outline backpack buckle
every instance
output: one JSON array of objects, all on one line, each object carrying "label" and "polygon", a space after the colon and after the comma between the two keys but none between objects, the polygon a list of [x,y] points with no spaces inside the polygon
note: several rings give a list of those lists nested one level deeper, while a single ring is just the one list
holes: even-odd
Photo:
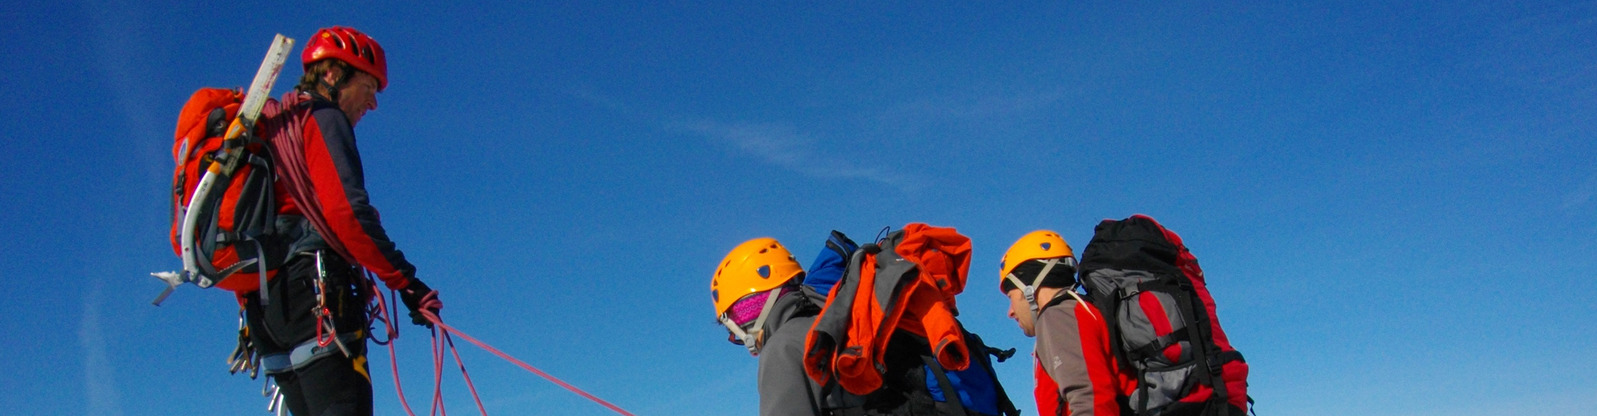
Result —
[{"label": "backpack buckle", "polygon": [[1223,367],[1222,358],[1222,354],[1211,354],[1206,357],[1205,364],[1209,373],[1217,376],[1222,374]]}]

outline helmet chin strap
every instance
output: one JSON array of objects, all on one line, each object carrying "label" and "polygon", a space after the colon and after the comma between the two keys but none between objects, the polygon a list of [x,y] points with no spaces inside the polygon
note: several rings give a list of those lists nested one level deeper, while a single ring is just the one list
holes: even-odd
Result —
[{"label": "helmet chin strap", "polygon": [[719,318],[720,322],[729,329],[733,335],[741,341],[744,347],[748,349],[752,356],[758,356],[760,350],[763,346],[765,332],[763,327],[775,302],[782,292],[782,288],[778,287],[771,290],[757,318],[753,323],[752,331],[744,331],[741,327],[731,320],[728,314],[722,314]]},{"label": "helmet chin strap", "polygon": [[[1017,287],[1021,289],[1022,293],[1028,304],[1032,321],[1035,326],[1040,310],[1040,305],[1036,297],[1040,284],[1048,274],[1056,265],[1060,264],[1060,258],[1051,258],[1046,260],[1038,260],[1044,262],[1044,266],[1030,285],[1023,284],[1014,273],[1008,274],[1004,277]],[[1085,303],[1078,294],[1075,293],[1075,286],[1061,291],[1068,294],[1079,302]],[[1070,266],[1074,266],[1074,259],[1071,258]],[[1093,316],[1089,310],[1089,316]]]},{"label": "helmet chin strap", "polygon": [[1036,293],[1041,281],[1054,266],[1058,261],[1055,257],[1044,261],[1045,265],[1041,272],[1036,277],[1031,284],[1022,283],[1014,273],[1009,273],[1004,277],[1022,291],[1023,296],[1028,303],[1031,322],[1035,323],[1040,309],[1040,306],[1036,298]]},{"label": "helmet chin strap", "polygon": [[1031,316],[1035,318],[1039,308],[1035,298],[1036,294],[1036,287],[1022,283],[1013,273],[1009,273],[1004,277],[1021,290],[1023,296],[1029,305]]}]

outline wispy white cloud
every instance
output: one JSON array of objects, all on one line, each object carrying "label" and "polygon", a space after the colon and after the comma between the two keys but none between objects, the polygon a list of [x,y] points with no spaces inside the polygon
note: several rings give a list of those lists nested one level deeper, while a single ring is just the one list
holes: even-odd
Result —
[{"label": "wispy white cloud", "polygon": [[870,166],[868,161],[852,159],[848,155],[827,149],[812,136],[785,123],[773,122],[762,123],[742,122],[731,123],[711,120],[685,121],[657,121],[688,118],[637,110],[622,101],[587,88],[572,88],[566,92],[574,98],[625,116],[637,119],[646,123],[659,122],[664,129],[685,132],[730,146],[738,151],[764,162],[811,178],[828,179],[855,179],[875,182],[898,189],[907,194],[914,193],[928,186],[927,182],[911,175],[878,166]]},{"label": "wispy white cloud", "polygon": [[150,57],[158,55],[151,45],[160,45],[153,32],[167,26],[151,23],[145,2],[122,0],[88,0],[83,5],[94,50],[91,64],[97,75],[89,78],[100,82],[101,95],[112,98],[100,104],[115,115],[106,120],[102,128],[111,128],[119,133],[103,137],[116,153],[129,156],[124,164],[109,167],[132,175],[117,179],[137,186],[112,187],[114,200],[143,201],[129,207],[140,221],[124,224],[130,227],[157,226],[160,210],[168,207],[154,198],[146,198],[147,185],[161,183],[169,177],[172,164],[170,157],[171,121],[176,109],[150,105],[153,97],[189,91],[160,91],[155,85],[153,69],[168,63],[151,61]]},{"label": "wispy white cloud", "polygon": [[568,94],[577,99],[593,105],[601,107],[614,112],[626,115],[632,115],[636,112],[632,110],[626,105],[618,100],[595,91],[591,88],[584,86],[576,86],[567,89]]},{"label": "wispy white cloud", "polygon": [[907,121],[917,124],[940,123],[951,119],[969,122],[987,123],[997,120],[1006,120],[1046,111],[1059,105],[1070,97],[1070,92],[1061,87],[1028,86],[1013,92],[984,90],[961,93],[950,93],[938,96],[927,96],[890,106],[881,112],[881,118],[895,124]]},{"label": "wispy white cloud", "polygon": [[877,166],[866,166],[867,162],[850,159],[848,155],[830,152],[822,149],[815,138],[797,130],[789,125],[777,123],[727,123],[711,121],[675,123],[670,126],[727,144],[762,161],[812,178],[835,179],[855,179],[871,181],[896,188],[905,193],[914,193],[927,186],[925,182],[912,176]]},{"label": "wispy white cloud", "polygon": [[149,25],[148,15],[141,2],[117,0],[90,0],[85,8],[92,25],[96,50],[95,59],[107,92],[114,97],[113,105],[123,116],[129,130],[142,134],[130,134],[124,139],[135,144],[143,144],[145,148],[161,150],[160,140],[151,140],[141,133],[159,134],[167,117],[163,115],[171,109],[153,108],[148,105],[148,97],[155,96],[148,85],[150,63],[142,58],[151,55],[152,35],[147,28],[159,26]]},{"label": "wispy white cloud", "polygon": [[121,415],[120,396],[115,386],[115,371],[109,356],[106,338],[100,321],[101,313],[99,307],[102,291],[100,285],[95,285],[83,300],[82,318],[78,333],[79,343],[83,351],[84,383],[87,398],[85,414],[98,415]]}]

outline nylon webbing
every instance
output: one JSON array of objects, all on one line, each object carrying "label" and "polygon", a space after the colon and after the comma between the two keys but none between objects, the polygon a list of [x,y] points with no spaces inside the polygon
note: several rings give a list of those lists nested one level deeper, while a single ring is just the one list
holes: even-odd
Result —
[{"label": "nylon webbing", "polygon": [[967,414],[959,394],[959,390],[953,386],[952,382],[947,375],[946,370],[937,362],[936,358],[930,355],[922,355],[921,357],[927,371],[933,376],[944,396],[944,400],[940,403],[934,403],[935,407],[942,408],[944,412],[948,414],[959,415]]},{"label": "nylon webbing", "polygon": [[1165,349],[1172,345],[1179,343],[1182,339],[1187,339],[1190,327],[1183,327],[1163,336],[1159,336],[1149,343],[1130,352],[1134,358],[1140,360],[1160,354]]}]

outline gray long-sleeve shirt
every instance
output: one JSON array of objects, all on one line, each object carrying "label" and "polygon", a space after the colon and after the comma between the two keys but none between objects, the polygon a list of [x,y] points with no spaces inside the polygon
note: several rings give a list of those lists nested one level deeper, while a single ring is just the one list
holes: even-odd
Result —
[{"label": "gray long-sleeve shirt", "polygon": [[766,339],[758,357],[758,386],[761,416],[819,416],[824,415],[821,405],[823,398],[823,390],[808,378],[804,370],[803,359],[806,335],[815,319],[816,310],[805,292],[784,292],[772,308],[765,324]]}]

